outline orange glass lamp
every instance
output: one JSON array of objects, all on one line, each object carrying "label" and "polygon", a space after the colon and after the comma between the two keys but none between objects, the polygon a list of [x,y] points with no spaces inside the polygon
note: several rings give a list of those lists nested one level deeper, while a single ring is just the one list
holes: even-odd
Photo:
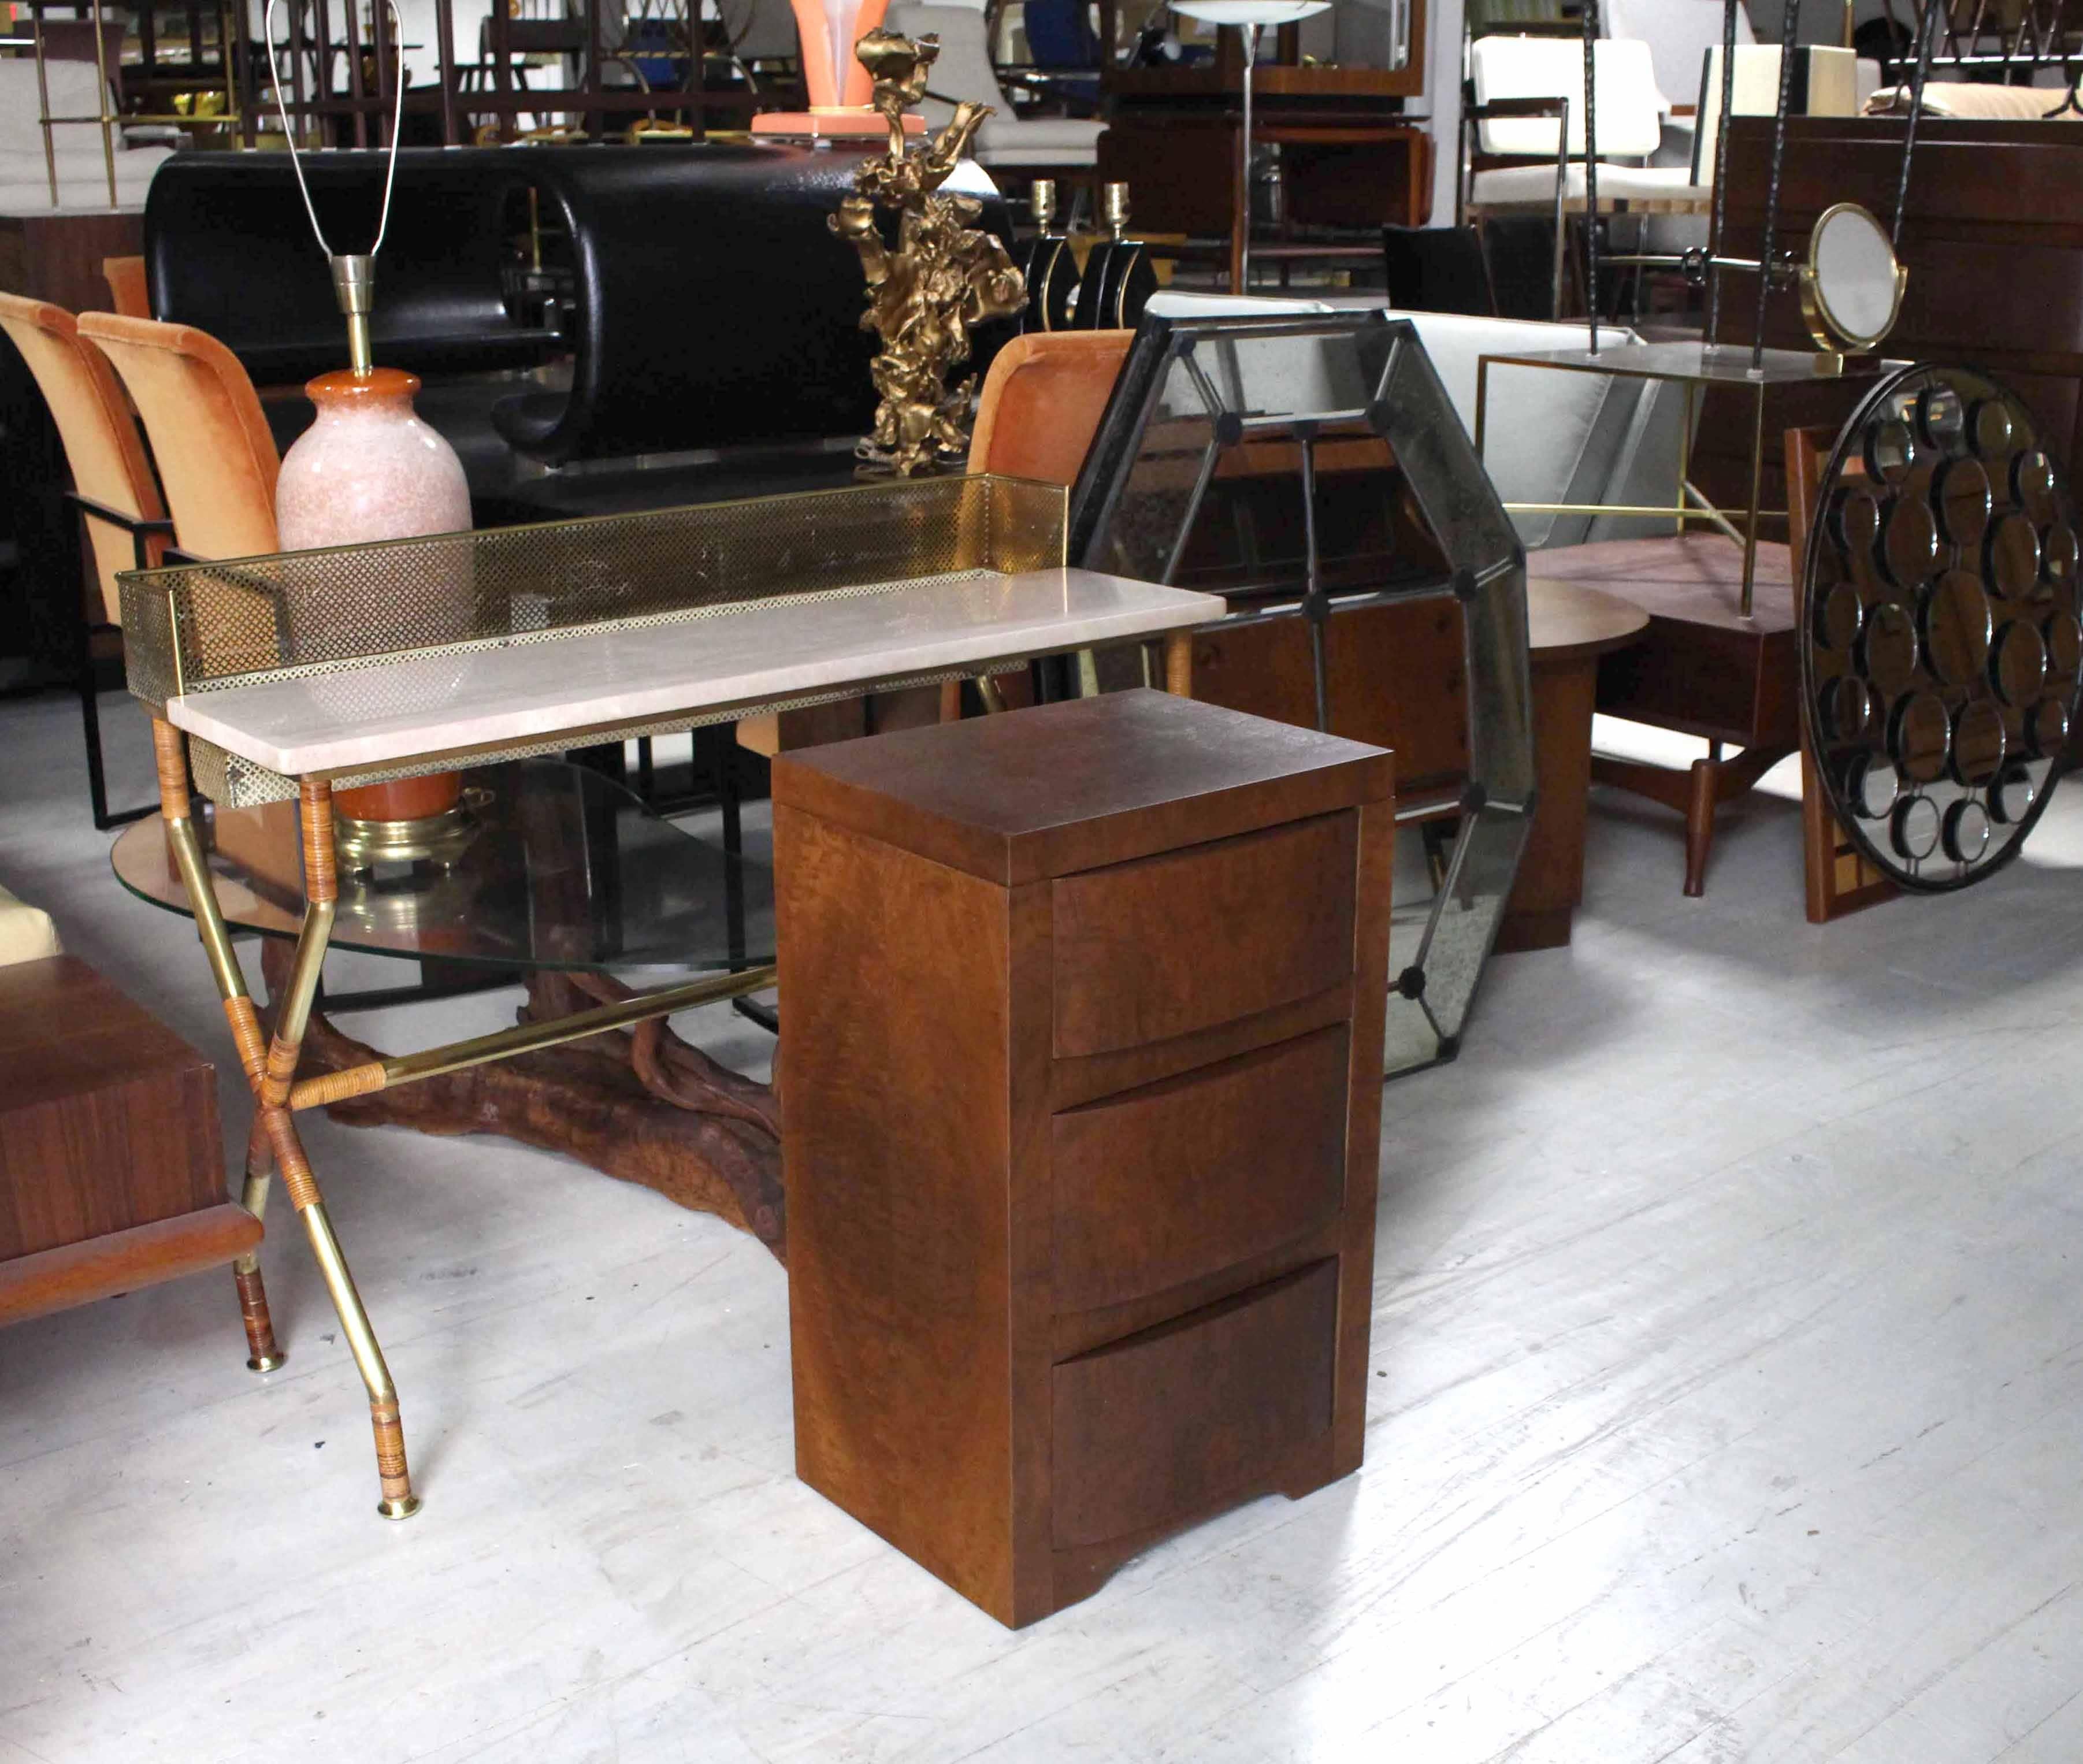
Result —
[{"label": "orange glass lamp", "polygon": [[[767,112],[753,116],[750,129],[754,134],[813,138],[877,139],[886,137],[888,124],[870,103],[872,78],[853,53],[854,45],[881,23],[889,0],[791,0],[800,36],[803,75],[811,105],[806,112]],[[906,134],[923,133],[923,119],[906,114],[903,122]]]}]

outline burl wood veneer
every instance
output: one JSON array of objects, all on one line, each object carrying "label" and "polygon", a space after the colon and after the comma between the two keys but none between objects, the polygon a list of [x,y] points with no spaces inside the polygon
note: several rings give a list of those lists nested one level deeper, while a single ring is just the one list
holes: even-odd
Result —
[{"label": "burl wood veneer", "polygon": [[797,1474],[1004,1623],[1023,1625],[1089,1594],[1117,1565],[1164,1534],[1270,1491],[1299,1497],[1359,1466],[1364,1423],[1392,831],[1388,753],[1168,694],[1135,691],[813,749],[777,761],[773,772]]}]

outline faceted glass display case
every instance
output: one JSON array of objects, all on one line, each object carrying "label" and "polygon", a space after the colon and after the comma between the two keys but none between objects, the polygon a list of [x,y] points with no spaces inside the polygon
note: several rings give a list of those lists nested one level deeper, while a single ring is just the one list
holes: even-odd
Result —
[{"label": "faceted glass display case", "polygon": [[[1534,786],[1523,549],[1412,325],[1371,311],[1270,316],[1145,317],[1071,498],[1070,556],[1086,566],[1223,596],[1231,614],[1203,635],[1263,639],[1236,677],[1196,665],[1195,694],[1258,711],[1267,704],[1250,673],[1287,666],[1308,682],[1290,708],[1320,728],[1375,738],[1384,700],[1410,700],[1397,733],[1398,821],[1427,828],[1435,889],[1423,918],[1400,919],[1394,939],[1386,1067],[1397,1072],[1454,1055],[1511,887],[1532,813]],[[1427,607],[1446,644],[1428,651],[1428,674],[1369,644],[1369,614]]]}]

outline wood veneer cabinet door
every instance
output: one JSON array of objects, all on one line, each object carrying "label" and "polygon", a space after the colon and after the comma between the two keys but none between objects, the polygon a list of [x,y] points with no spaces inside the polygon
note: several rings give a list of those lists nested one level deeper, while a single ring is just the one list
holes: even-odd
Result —
[{"label": "wood veneer cabinet door", "polygon": [[1334,1218],[1344,1201],[1350,1035],[1342,1024],[1056,1116],[1052,1121],[1054,1301],[1060,1309],[1084,1310],[1117,1305],[1215,1273],[1303,1238]]},{"label": "wood veneer cabinet door", "polygon": [[1331,1424],[1338,1263],[1328,1258],[1278,1281],[1055,1366],[1054,1375],[1053,1542],[1065,1548],[1137,1534],[1178,1515],[1201,1511],[1228,1492],[1254,1492],[1299,1446],[1327,1436]]},{"label": "wood veneer cabinet door", "polygon": [[1358,817],[1350,812],[1314,818],[1054,881],[1054,1052],[1058,1058],[1095,1054],[1181,1036],[1299,1000],[1350,976],[1353,957],[1353,879]]}]

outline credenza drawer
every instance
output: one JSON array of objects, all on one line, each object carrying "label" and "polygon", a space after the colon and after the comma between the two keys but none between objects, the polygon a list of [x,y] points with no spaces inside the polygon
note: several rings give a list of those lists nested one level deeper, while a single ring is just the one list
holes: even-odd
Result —
[{"label": "credenza drawer", "polygon": [[1269,1010],[1337,985],[1352,973],[1357,817],[1347,811],[1060,879],[1053,883],[1054,1051],[1058,1059],[1088,1056],[1170,1039]]},{"label": "credenza drawer", "polygon": [[1179,1077],[1058,1114],[1051,1122],[1054,1196],[1054,1305],[1058,1312],[1096,1309],[1161,1291],[1278,1247],[1329,1222],[1344,1202],[1349,1031],[1341,1023]]},{"label": "credenza drawer", "polygon": [[1058,1549],[1098,1543],[1151,1529],[1199,1510],[1272,1473],[1284,1456],[1332,1424],[1338,1262],[1329,1258],[1242,1294],[1056,1365],[1053,1371],[1053,1538]]}]

